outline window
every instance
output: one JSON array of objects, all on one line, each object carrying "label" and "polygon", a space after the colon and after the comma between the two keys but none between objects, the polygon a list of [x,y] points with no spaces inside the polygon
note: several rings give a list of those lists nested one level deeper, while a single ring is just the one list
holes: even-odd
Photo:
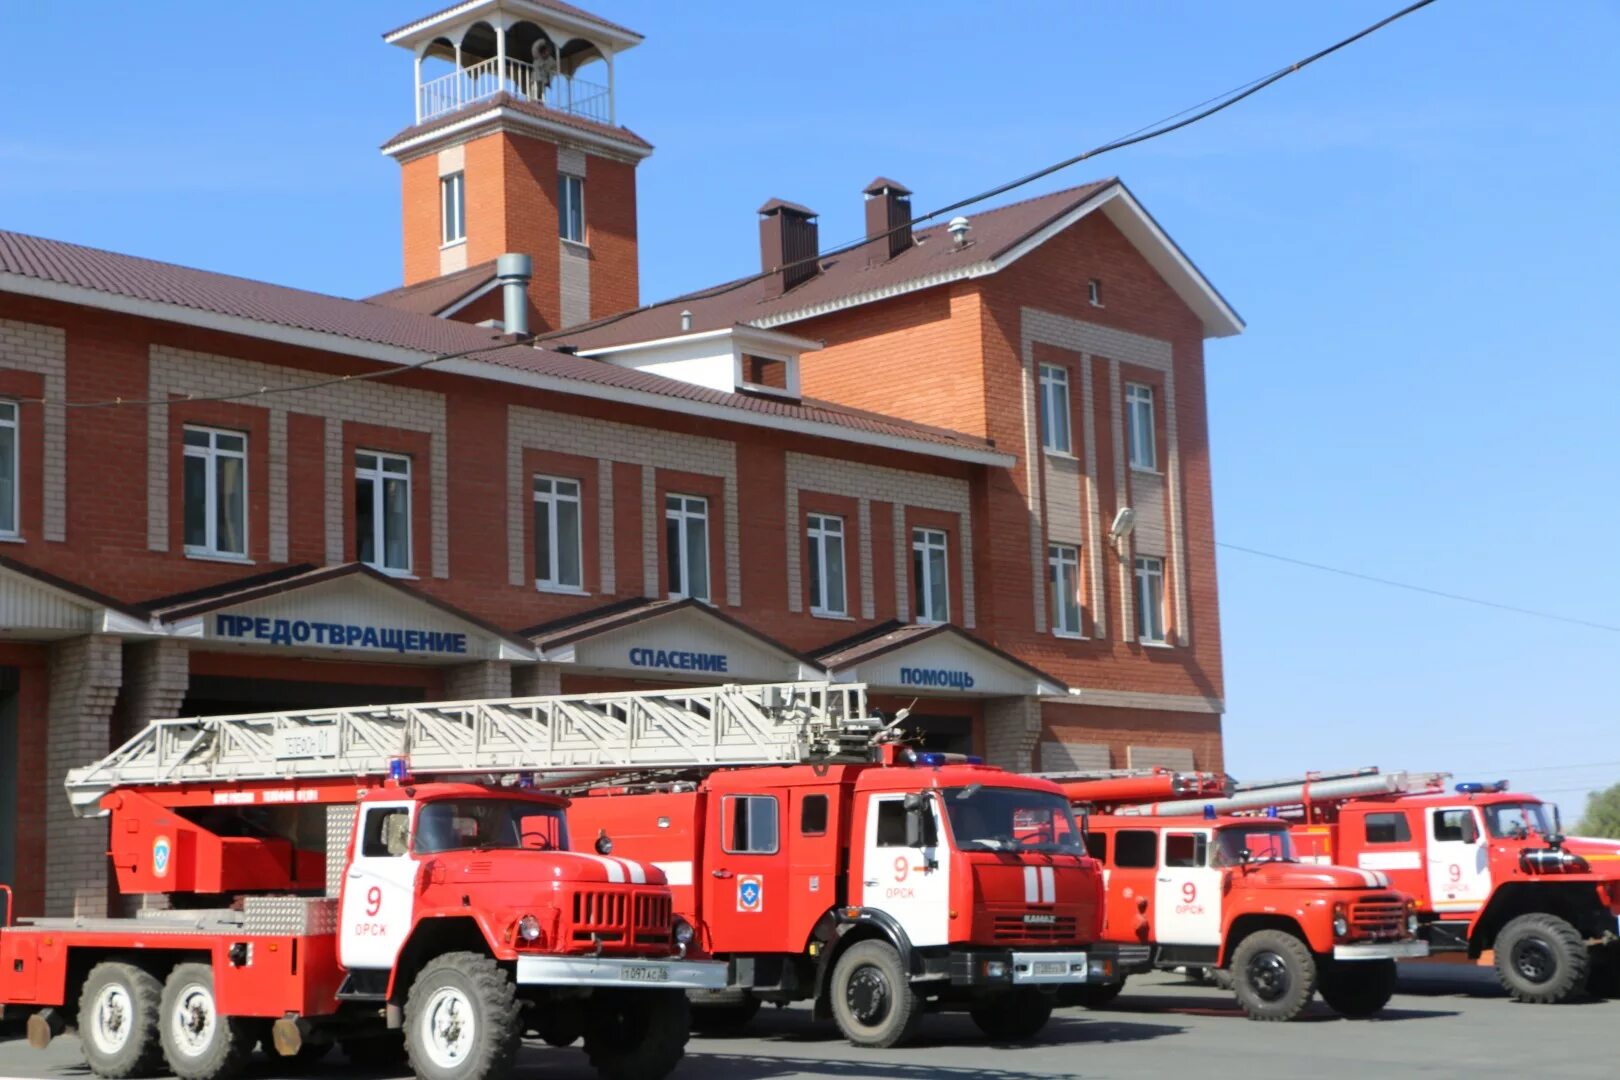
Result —
[{"label": "window", "polygon": [[185,551],[192,554],[246,558],[246,437],[243,433],[188,427],[183,432],[183,522]]},{"label": "window", "polygon": [[689,597],[705,601],[710,599],[709,580],[708,530],[707,502],[705,498],[670,494],[666,499],[666,552],[669,594],[673,598]]},{"label": "window", "polygon": [[1085,837],[1085,843],[1087,854],[1092,858],[1103,863],[1107,863],[1108,837],[1106,833],[1096,832],[1086,832]]},{"label": "window", "polygon": [[1186,833],[1171,833],[1166,836],[1165,847],[1165,866],[1173,868],[1196,868],[1205,866],[1207,859],[1208,838],[1202,834]]},{"label": "window", "polygon": [[947,574],[947,534],[941,530],[920,528],[913,530],[913,586],[915,619],[921,623],[943,623],[949,621],[948,579]]},{"label": "window", "polygon": [[362,838],[362,857],[395,857],[404,855],[408,849],[410,810],[406,807],[390,807],[369,810]]},{"label": "window", "polygon": [[465,195],[464,173],[460,171],[441,177],[442,243],[446,245],[462,241],[466,238]]},{"label": "window", "polygon": [[1135,561],[1137,637],[1143,642],[1165,644],[1164,609],[1163,605],[1164,589],[1164,574],[1163,559],[1155,557],[1137,557]]},{"label": "window", "polygon": [[1127,384],[1127,431],[1129,446],[1129,463],[1132,468],[1146,470],[1156,470],[1157,466],[1153,389],[1148,386],[1137,384]]},{"label": "window", "polygon": [[585,214],[583,200],[584,178],[567,174],[559,174],[559,214],[560,234],[563,239],[581,244],[586,243]]},{"label": "window", "polygon": [[778,851],[778,806],[776,798],[771,796],[744,795],[725,797],[723,810],[726,833],[724,848],[727,853],[770,854]]},{"label": "window", "polygon": [[830,515],[810,514],[808,520],[811,610],[813,614],[839,616],[847,615],[845,579],[845,551],[843,518]]},{"label": "window", "polygon": [[1115,842],[1115,856],[1114,865],[1119,868],[1154,868],[1157,864],[1157,833],[1149,830],[1122,830],[1117,835]]},{"label": "window", "polygon": [[1046,450],[1064,453],[1071,453],[1069,389],[1067,369],[1060,366],[1041,364],[1040,369],[1040,386],[1042,442]]},{"label": "window", "polygon": [[829,808],[828,796],[821,794],[804,795],[801,805],[801,835],[810,836],[824,835],[827,831]]},{"label": "window", "polygon": [[1099,279],[1090,279],[1088,282],[1088,298],[1091,306],[1102,307],[1102,286]]},{"label": "window", "polygon": [[1434,840],[1473,844],[1478,838],[1478,829],[1472,810],[1459,808],[1434,811],[1433,819]]},{"label": "window", "polygon": [[877,802],[876,847],[907,847],[906,811],[902,800],[897,798]]},{"label": "window", "polygon": [[1405,812],[1393,812],[1389,813],[1370,813],[1365,818],[1365,843],[1372,844],[1405,843],[1411,840],[1410,828]]},{"label": "window", "polygon": [[15,536],[19,531],[19,478],[18,407],[15,402],[0,401],[0,535]]},{"label": "window", "polygon": [[465,798],[427,801],[419,810],[412,847],[417,854],[431,854],[457,850],[532,849],[553,848],[566,844],[566,828],[563,809],[526,800],[495,798]]},{"label": "window", "polygon": [[1052,607],[1051,620],[1053,632],[1061,636],[1080,636],[1082,632],[1078,548],[1070,545],[1049,545],[1049,585]]},{"label": "window", "polygon": [[356,454],[356,523],[358,560],[377,569],[403,573],[409,571],[411,563],[410,459],[403,456],[364,451]]},{"label": "window", "polygon": [[581,488],[578,480],[538,476],[533,480],[535,572],[537,588],[578,590],[582,588]]}]

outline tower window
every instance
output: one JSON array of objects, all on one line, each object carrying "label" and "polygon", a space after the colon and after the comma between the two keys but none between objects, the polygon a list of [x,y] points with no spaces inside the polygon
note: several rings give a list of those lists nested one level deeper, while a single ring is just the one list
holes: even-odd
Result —
[{"label": "tower window", "polygon": [[1088,298],[1091,306],[1102,307],[1102,284],[1099,279],[1090,279],[1088,282]]},{"label": "tower window", "polygon": [[461,241],[466,238],[466,227],[464,181],[464,173],[460,171],[441,177],[442,243],[449,244]]},{"label": "tower window", "polygon": [[583,188],[584,182],[582,177],[566,174],[559,174],[559,197],[558,201],[560,233],[562,239],[581,244],[586,243],[586,233]]}]

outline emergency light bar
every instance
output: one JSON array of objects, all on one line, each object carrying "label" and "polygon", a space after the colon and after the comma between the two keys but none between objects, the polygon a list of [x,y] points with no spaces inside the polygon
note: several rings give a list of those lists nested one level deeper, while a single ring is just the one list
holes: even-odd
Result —
[{"label": "emergency light bar", "polygon": [[908,752],[907,759],[913,764],[925,767],[937,767],[949,764],[983,765],[983,758],[976,755],[969,755],[939,752]]},{"label": "emergency light bar", "polygon": [[1455,784],[1456,793],[1465,794],[1498,793],[1507,791],[1510,783],[1504,779],[1493,782],[1466,782]]}]

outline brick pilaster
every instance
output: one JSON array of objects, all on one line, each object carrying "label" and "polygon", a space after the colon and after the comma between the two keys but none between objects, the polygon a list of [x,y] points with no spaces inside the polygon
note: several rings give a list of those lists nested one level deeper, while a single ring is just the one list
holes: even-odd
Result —
[{"label": "brick pilaster", "polygon": [[50,915],[105,915],[108,911],[107,825],[104,819],[82,819],[74,816],[61,787],[68,770],[90,764],[110,750],[110,722],[122,680],[121,640],[108,635],[90,635],[60,641],[49,651],[49,682],[46,833],[46,913]]},{"label": "brick pilaster", "polygon": [[450,700],[463,700],[509,697],[513,695],[513,678],[512,665],[506,661],[476,661],[449,668],[445,673],[444,686],[445,693]]},{"label": "brick pilaster", "polygon": [[512,693],[516,696],[539,696],[560,694],[560,670],[555,664],[523,664],[512,670]]},{"label": "brick pilaster", "polygon": [[1030,696],[995,699],[987,702],[984,711],[986,760],[988,764],[1019,772],[1030,771],[1034,750],[1042,727],[1041,708],[1038,698]]}]

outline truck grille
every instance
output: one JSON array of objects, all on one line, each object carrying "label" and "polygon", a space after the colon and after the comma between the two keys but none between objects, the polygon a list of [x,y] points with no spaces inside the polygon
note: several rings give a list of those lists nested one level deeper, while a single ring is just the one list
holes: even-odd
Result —
[{"label": "truck grille", "polygon": [[992,930],[994,941],[1002,943],[1050,943],[1073,942],[1076,938],[1076,919],[1072,916],[1051,916],[1051,922],[1026,923],[1022,914],[999,914],[994,917]]},{"label": "truck grille", "polygon": [[573,895],[572,922],[572,940],[577,943],[624,943],[632,939],[638,944],[667,943],[670,938],[672,919],[672,899],[660,893],[634,893],[616,890],[581,890]]},{"label": "truck grille", "polygon": [[1398,897],[1385,895],[1364,898],[1351,904],[1349,920],[1353,934],[1359,936],[1384,937],[1398,937],[1404,934],[1406,926],[1406,910],[1404,902]]},{"label": "truck grille", "polygon": [[634,932],[638,943],[664,943],[670,939],[673,917],[671,897],[666,895],[639,894],[634,897]]}]

